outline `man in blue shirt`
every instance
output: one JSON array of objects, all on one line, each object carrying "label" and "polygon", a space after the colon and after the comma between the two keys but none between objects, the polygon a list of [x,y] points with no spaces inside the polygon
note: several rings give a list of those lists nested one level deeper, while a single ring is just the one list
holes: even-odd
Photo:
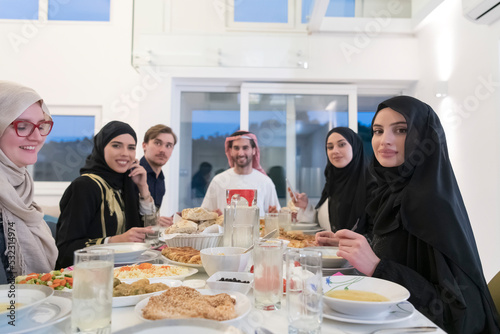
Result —
[{"label": "man in blue shirt", "polygon": [[[161,168],[167,163],[172,153],[177,140],[176,136],[173,132],[171,128],[165,125],[159,124],[149,128],[145,134],[143,143],[144,157],[141,158],[140,163],[145,169],[147,173],[147,181],[152,198],[153,197],[156,207],[159,209],[161,205],[165,191],[165,186],[164,175]],[[168,226],[172,224],[172,217],[167,217],[163,216],[158,219],[161,226]]]}]

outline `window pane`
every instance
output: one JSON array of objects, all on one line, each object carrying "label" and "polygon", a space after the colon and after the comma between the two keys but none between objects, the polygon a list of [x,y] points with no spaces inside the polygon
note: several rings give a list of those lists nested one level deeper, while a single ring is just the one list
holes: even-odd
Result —
[{"label": "window pane", "polygon": [[17,19],[38,20],[39,0],[0,0],[0,19]]},{"label": "window pane", "polygon": [[[307,193],[312,203],[316,203],[320,196],[325,182],[323,172],[326,165],[325,140],[327,132],[334,126],[348,126],[348,101],[347,96],[307,95],[272,94],[250,94],[250,105],[249,109],[250,131],[256,134],[258,139],[261,153],[261,164],[275,184],[281,206],[286,204],[286,194],[285,175],[290,179],[295,178],[297,191]],[[287,144],[287,119],[296,120],[288,125],[295,128],[294,134],[295,148]],[[293,161],[295,165],[296,175],[292,175],[286,168],[286,160],[287,154],[293,154]]]},{"label": "window pane", "polygon": [[354,17],[355,15],[355,0],[330,0],[325,16],[328,17]]},{"label": "window pane", "polygon": [[235,7],[234,8],[234,22],[250,22],[283,23],[288,23],[288,0],[258,0],[246,1],[234,0]]},{"label": "window pane", "polygon": [[[330,0],[325,16],[326,17],[355,17],[355,0]],[[302,4],[301,23],[308,23],[314,3],[314,0],[302,0]]]},{"label": "window pane", "polygon": [[45,143],[38,155],[38,160],[34,167],[33,177],[35,181],[72,181],[80,175],[79,170],[84,164],[86,157],[91,153],[93,145],[92,141],[94,134],[95,121],[93,116],[61,116],[53,115],[54,126]]},{"label": "window pane", "polygon": [[213,176],[229,168],[224,146],[225,138],[240,128],[239,93],[231,93],[183,92],[181,96],[181,113],[180,148],[179,208],[187,208],[201,206],[206,190]]},{"label": "window pane", "polygon": [[372,134],[371,133],[371,123],[377,109],[378,105],[383,101],[392,97],[392,95],[384,96],[358,95],[358,133],[363,141],[365,155],[370,159],[373,155],[373,149],[371,143]]},{"label": "window pane", "polygon": [[83,21],[110,21],[110,0],[74,0],[61,2],[61,0],[49,0],[48,15],[48,20],[60,20]]}]

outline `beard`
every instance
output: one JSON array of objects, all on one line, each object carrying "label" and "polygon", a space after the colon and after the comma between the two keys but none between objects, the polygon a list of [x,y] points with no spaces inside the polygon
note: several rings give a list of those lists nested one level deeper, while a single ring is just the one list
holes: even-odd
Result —
[{"label": "beard", "polygon": [[233,158],[233,160],[234,164],[240,168],[244,168],[252,164],[253,158],[253,157],[246,156],[244,157],[246,158],[241,160],[236,157],[237,158]]}]

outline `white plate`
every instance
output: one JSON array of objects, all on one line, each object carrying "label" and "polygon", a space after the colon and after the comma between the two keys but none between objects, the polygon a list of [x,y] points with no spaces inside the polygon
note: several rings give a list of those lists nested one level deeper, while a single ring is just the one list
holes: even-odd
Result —
[{"label": "white plate", "polygon": [[291,226],[291,230],[295,231],[296,230],[316,230],[321,229],[319,225],[306,223],[292,223]]},{"label": "white plate", "polygon": [[46,301],[29,311],[29,313],[21,319],[16,319],[15,327],[7,324],[2,321],[3,324],[0,328],[0,333],[23,333],[32,332],[34,333],[46,327],[54,325],[64,320],[70,316],[72,304],[71,299],[57,296],[51,296]]},{"label": "white plate", "polygon": [[15,319],[17,324],[20,319],[26,316],[34,308],[49,299],[53,295],[54,291],[53,289],[45,285],[23,284],[17,284],[13,285],[9,284],[2,284],[0,287],[0,303],[10,305],[13,299],[18,304],[13,311],[6,308],[0,312],[0,325],[10,320],[9,315],[11,312],[15,312]]},{"label": "white plate", "polygon": [[180,266],[182,266],[194,268],[198,269],[199,272],[205,272],[205,270],[202,264],[191,264],[180,262],[179,262],[169,259],[163,255],[162,254],[162,258],[166,261],[173,264]]},{"label": "white plate", "polygon": [[160,256],[161,256],[161,252],[153,250],[147,250],[136,258],[135,260],[131,261],[116,261],[116,258],[114,264],[117,265],[121,266],[125,265],[128,265],[136,263],[141,263],[151,261],[155,259]]},{"label": "white plate", "polygon": [[354,267],[348,262],[347,261],[346,265],[340,268],[322,268],[323,276],[330,276],[340,272],[341,273],[345,275],[357,275],[357,273]]},{"label": "white plate", "polygon": [[217,321],[204,319],[163,319],[165,320],[160,320],[142,323],[122,330],[115,333],[116,334],[162,334],[169,332],[187,334],[197,334],[201,333],[206,334],[243,334],[243,332],[237,328]]},{"label": "white plate", "polygon": [[[164,291],[155,292],[139,295],[125,296],[117,297],[113,297],[112,302],[112,307],[122,307],[135,305],[142,300],[156,294],[162,293]],[[177,287],[182,285],[182,282],[179,280],[175,280],[165,279],[154,283],[163,283],[171,287]]]},{"label": "white plate", "polygon": [[[215,290],[201,289],[197,289],[201,294],[208,295],[214,295],[222,293],[226,293],[236,300],[235,309],[237,316],[236,318],[224,321],[221,321],[221,323],[233,324],[238,322],[238,321],[246,316],[250,311],[252,307],[251,302],[248,297],[241,293],[237,292],[232,292]],[[142,315],[142,311],[149,301],[150,297],[139,302],[135,307],[135,312],[140,319],[146,321],[150,322],[154,322],[158,320],[151,320],[145,319]]]},{"label": "white plate", "polygon": [[390,308],[389,312],[383,314],[375,318],[366,319],[344,314],[337,312],[333,310],[324,303],[323,304],[323,317],[334,320],[351,323],[364,324],[385,324],[398,322],[409,318],[415,313],[415,309],[411,303],[406,301],[398,304],[394,305]]},{"label": "white plate", "polygon": [[85,248],[88,249],[110,249],[114,251],[114,262],[122,262],[126,261],[135,262],[138,257],[147,250],[151,248],[150,244],[144,243],[127,242],[125,243],[112,243],[96,245]]},{"label": "white plate", "polygon": [[[198,271],[197,269],[193,268],[184,267],[182,268],[187,270],[187,274],[169,276],[157,277],[151,277],[133,278],[125,279],[119,278],[121,282],[127,283],[131,283],[143,278],[148,278],[151,284],[152,283],[156,283],[166,279],[173,280],[182,280],[187,277],[191,276],[197,273]],[[153,266],[165,266],[167,265],[172,266],[174,265],[164,264],[153,264]],[[113,270],[117,270],[122,267],[117,267]]]}]

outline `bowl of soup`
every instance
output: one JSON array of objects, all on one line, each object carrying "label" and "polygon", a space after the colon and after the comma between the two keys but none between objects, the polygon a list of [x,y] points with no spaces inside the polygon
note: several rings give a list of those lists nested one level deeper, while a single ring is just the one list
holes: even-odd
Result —
[{"label": "bowl of soup", "polygon": [[393,282],[377,278],[361,276],[341,275],[337,276],[323,277],[323,299],[325,304],[333,310],[337,312],[352,316],[357,316],[361,318],[372,318],[377,317],[386,312],[396,304],[406,301],[410,297],[410,293],[405,287]]},{"label": "bowl of soup", "polygon": [[48,286],[42,285],[12,284],[7,284],[3,285],[0,285],[0,317],[6,322],[14,320],[18,320],[30,312],[35,307],[48,300],[53,295],[54,290]]}]

